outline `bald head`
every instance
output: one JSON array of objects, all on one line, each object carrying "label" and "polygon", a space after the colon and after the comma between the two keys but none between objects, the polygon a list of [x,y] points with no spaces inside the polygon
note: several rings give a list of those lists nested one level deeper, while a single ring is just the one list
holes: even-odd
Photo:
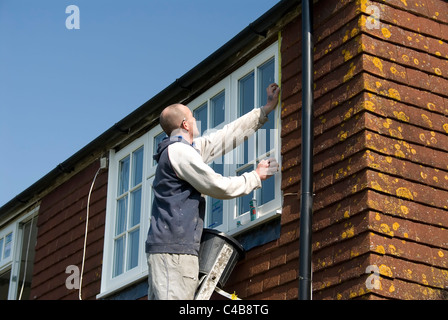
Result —
[{"label": "bald head", "polygon": [[184,119],[188,119],[191,112],[188,107],[181,104],[174,104],[165,108],[162,112],[160,116],[160,124],[165,133],[170,136],[173,130],[180,128]]}]

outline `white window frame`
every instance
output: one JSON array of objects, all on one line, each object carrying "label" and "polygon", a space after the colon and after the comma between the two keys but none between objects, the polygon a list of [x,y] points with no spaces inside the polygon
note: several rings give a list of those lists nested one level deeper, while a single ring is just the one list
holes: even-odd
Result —
[{"label": "white window frame", "polygon": [[[103,262],[100,293],[96,297],[100,299],[115,293],[122,289],[147,277],[148,273],[145,250],[145,243],[150,223],[152,188],[156,167],[153,162],[154,138],[164,130],[158,125],[117,152],[112,149],[109,153],[108,186],[107,197]],[[141,206],[139,255],[138,266],[113,278],[113,275],[114,238],[119,161],[143,145],[144,150],[143,161],[142,201]],[[279,69],[278,42],[276,42],[249,61],[243,66],[219,82],[188,104],[189,108],[193,110],[221,92],[225,89],[225,122],[216,128],[217,129],[237,118],[237,89],[238,77],[248,70],[253,69],[274,57],[275,61],[275,81],[278,82]],[[269,179],[275,179],[276,186],[275,197],[271,202],[259,207],[259,218],[251,222],[248,213],[241,216],[236,216],[236,199],[224,201],[224,209],[223,224],[215,229],[225,232],[230,235],[234,235],[250,229],[273,218],[281,213],[281,193],[280,186],[281,180],[280,173]],[[275,157],[280,164],[280,135],[277,133],[275,141]],[[280,110],[278,106],[275,111],[268,116],[278,120],[276,126],[280,131]],[[224,156],[225,163],[230,163],[235,157],[235,149]],[[235,175],[235,167],[229,166],[224,166],[224,175]],[[242,220],[243,225],[237,226],[237,220]],[[208,225],[205,220],[204,228]]]},{"label": "white window frame", "polygon": [[[0,239],[4,238],[7,234],[13,233],[11,247],[11,253],[9,257],[0,261],[0,275],[11,270],[10,282],[8,292],[8,300],[16,300],[18,291],[21,287],[22,283],[18,282],[21,277],[22,270],[20,270],[21,260],[26,258],[21,256],[22,248],[24,244],[24,236],[27,240],[29,235],[24,235],[22,226],[34,218],[33,225],[36,226],[37,222],[37,217],[39,210],[39,206],[26,213],[21,215],[13,221],[4,226],[0,227]],[[3,248],[2,250],[2,257],[3,255]]]},{"label": "white window frame", "polygon": [[[145,272],[144,258],[142,252],[142,246],[144,246],[144,240],[146,232],[146,226],[144,214],[147,200],[146,193],[146,183],[145,174],[147,167],[145,164],[147,161],[147,150],[146,135],[137,139],[127,146],[117,152],[112,149],[109,153],[108,191],[106,214],[104,250],[100,298],[105,294],[108,294],[129,284],[143,276]],[[113,277],[114,263],[114,237],[116,218],[116,210],[118,183],[118,173],[120,160],[124,159],[126,156],[139,149],[140,147],[144,147],[143,154],[142,198],[141,207],[138,266],[124,272],[117,276]]]},{"label": "white window frame", "polygon": [[[219,93],[225,90],[225,123],[217,127],[218,129],[225,124],[235,120],[238,116],[238,81],[252,71],[256,71],[258,67],[274,58],[274,80],[278,83],[279,69],[278,42],[275,42],[230,75],[190,102],[188,106],[193,112]],[[267,221],[281,213],[281,174],[279,173],[268,179],[275,179],[275,192],[274,199],[267,203],[258,207],[258,219],[251,221],[249,211],[239,215],[237,211],[237,199],[224,200],[223,205],[224,216],[222,225],[211,227],[224,232],[230,235],[236,235]],[[281,167],[280,140],[280,131],[281,127],[280,118],[280,108],[278,107],[269,116],[277,120],[276,126],[277,134],[274,135],[274,152],[269,157],[275,157]],[[236,160],[241,148],[241,146],[225,155],[224,162],[228,164],[224,166],[224,176],[231,176],[236,175]],[[206,206],[206,215],[204,223],[205,228],[209,227],[208,215],[210,203],[209,197],[207,197]],[[208,104],[208,123],[210,128],[210,106]],[[255,102],[255,106],[261,106],[256,94]],[[255,72],[255,84],[257,87],[257,72]]]},{"label": "white window frame", "polygon": [[[13,260],[15,241],[16,243],[15,239],[17,234],[17,229],[15,224],[12,224],[0,230],[0,273],[4,270],[8,268],[11,264]],[[6,238],[10,235],[11,235],[11,239],[9,252],[9,256],[5,258],[6,244]]]},{"label": "white window frame", "polygon": [[[101,299],[135,282],[139,281],[147,276],[147,266],[145,250],[145,243],[149,226],[151,214],[151,210],[152,180],[153,182],[156,167],[153,163],[153,149],[154,145],[153,141],[156,136],[164,130],[158,125],[117,152],[113,149],[109,151],[109,160],[107,200],[105,230],[105,235],[102,273],[100,294],[96,297]],[[118,173],[120,160],[124,158],[141,147],[143,147],[143,154],[142,191],[139,242],[139,254],[137,266],[114,277],[113,275],[114,253],[114,236],[116,217],[116,205],[118,182]]]}]

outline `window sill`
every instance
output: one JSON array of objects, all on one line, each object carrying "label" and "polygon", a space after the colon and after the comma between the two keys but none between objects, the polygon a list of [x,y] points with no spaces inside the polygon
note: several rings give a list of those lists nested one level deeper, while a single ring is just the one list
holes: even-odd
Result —
[{"label": "window sill", "polygon": [[233,237],[237,236],[254,228],[270,221],[280,216],[282,212],[281,213],[281,209],[277,209],[256,219],[257,220],[249,221],[243,225],[230,230],[225,233]]},{"label": "window sill", "polygon": [[133,279],[128,281],[129,282],[123,282],[125,281],[115,284],[117,285],[112,285],[107,289],[97,294],[96,299],[106,299],[111,296],[118,293],[135,284],[147,278],[148,274],[147,269],[145,272],[141,273],[140,274],[133,277]]}]

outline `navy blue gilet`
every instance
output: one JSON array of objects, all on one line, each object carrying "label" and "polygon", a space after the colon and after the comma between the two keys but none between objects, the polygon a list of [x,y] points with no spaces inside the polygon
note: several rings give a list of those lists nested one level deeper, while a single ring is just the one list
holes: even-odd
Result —
[{"label": "navy blue gilet", "polygon": [[[153,184],[153,189],[154,197],[152,205],[150,226],[145,248],[147,253],[162,253],[198,255],[203,227],[203,223],[205,212],[205,200],[198,191],[191,186],[188,182],[178,178],[170,163],[168,152],[168,146],[174,143],[184,143],[190,145],[186,140],[181,137],[167,137],[159,144],[157,152],[154,157],[158,164]],[[191,146],[191,152],[196,152],[198,151]]]}]

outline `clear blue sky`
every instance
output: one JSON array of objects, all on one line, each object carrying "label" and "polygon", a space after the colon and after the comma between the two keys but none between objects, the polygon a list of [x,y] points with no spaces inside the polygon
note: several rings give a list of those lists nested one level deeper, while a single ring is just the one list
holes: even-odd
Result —
[{"label": "clear blue sky", "polygon": [[[280,0],[113,0],[0,0],[0,144],[1,148],[0,169],[0,207],[23,191],[87,144],[199,63],[276,4]],[[80,12],[80,30],[66,28],[66,19],[71,15],[65,12],[68,5],[76,5]]]}]

